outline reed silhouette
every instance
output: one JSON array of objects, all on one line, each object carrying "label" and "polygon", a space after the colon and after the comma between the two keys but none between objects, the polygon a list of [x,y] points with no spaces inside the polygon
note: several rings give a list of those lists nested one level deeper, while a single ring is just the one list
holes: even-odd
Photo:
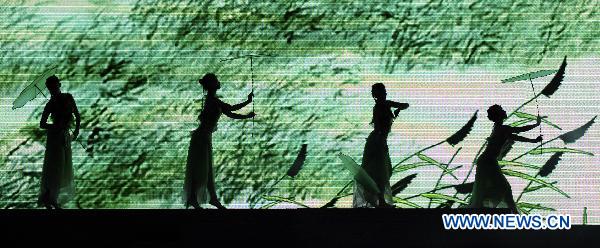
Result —
[{"label": "reed silhouette", "polygon": [[[387,142],[387,137],[390,132],[393,121],[398,115],[400,111],[409,107],[409,103],[400,103],[387,100],[387,93],[384,84],[377,83],[372,86],[372,96],[375,101],[375,105],[373,108],[373,115],[371,124],[373,125],[374,129],[368,137],[365,146],[361,166],[374,181],[379,192],[374,192],[363,185],[359,183],[355,183],[354,188],[353,207],[377,207],[381,208],[394,207],[392,197],[392,192],[390,184],[390,178],[392,173],[392,169]],[[396,108],[392,114],[391,108]]]},{"label": "reed silhouette", "polygon": [[252,92],[248,95],[247,101],[234,105],[228,104],[220,100],[216,94],[218,89],[220,89],[220,83],[215,74],[209,73],[199,80],[200,84],[207,93],[205,99],[203,108],[199,116],[200,126],[192,132],[188,153],[184,185],[184,190],[183,199],[187,209],[190,205],[197,209],[201,208],[200,204],[208,203],[220,209],[225,209],[218,199],[216,194],[213,167],[212,134],[217,128],[217,123],[222,113],[233,119],[246,119],[255,117],[254,111],[244,115],[232,112],[242,108],[252,102],[254,96]]},{"label": "reed silhouette", "polygon": [[525,132],[535,128],[541,124],[541,117],[538,116],[535,124],[531,125],[516,127],[502,124],[509,117],[500,105],[493,105],[487,110],[489,119],[495,123],[491,134],[487,139],[487,146],[476,161],[476,168],[475,181],[468,206],[471,208],[479,208],[488,207],[495,208],[499,206],[504,205],[514,213],[518,213],[518,209],[513,198],[511,186],[502,173],[498,160],[503,154],[507,153],[514,141],[534,143],[543,141],[541,135],[534,139],[529,139],[515,134]]},{"label": "reed silhouette", "polygon": [[[73,96],[67,93],[62,93],[60,89],[61,86],[59,78],[53,75],[47,78],[45,83],[51,95],[50,99],[44,108],[40,123],[40,127],[47,130],[47,134],[46,147],[41,179],[41,188],[38,200],[38,204],[50,209],[52,208],[59,209],[61,204],[65,203],[73,197],[75,192],[73,177],[71,141],[76,139],[79,133],[81,118],[75,102]],[[72,136],[68,133],[73,121],[73,116],[75,116],[75,129]],[[52,124],[47,123],[50,116],[52,120]]]}]

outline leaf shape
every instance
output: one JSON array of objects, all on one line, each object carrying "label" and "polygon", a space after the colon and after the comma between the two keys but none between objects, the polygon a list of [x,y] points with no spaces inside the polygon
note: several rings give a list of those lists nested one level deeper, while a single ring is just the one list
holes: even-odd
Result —
[{"label": "leaf shape", "polygon": [[520,81],[538,78],[547,76],[557,72],[557,70],[541,70],[533,72],[527,73],[501,80],[502,83],[507,83]]},{"label": "leaf shape", "polygon": [[348,171],[352,174],[355,181],[365,188],[365,189],[378,194],[380,191],[374,181],[363,168],[358,165],[353,159],[348,156],[343,154],[339,154],[339,156],[342,161],[342,163]]},{"label": "leaf shape", "polygon": [[[546,187],[545,185],[538,185],[534,186],[531,186],[527,188],[526,187],[523,191],[523,193],[527,193],[532,192],[543,188],[547,188]],[[554,185],[555,183],[556,185],[557,181],[552,181],[554,182],[550,182],[550,184]]]},{"label": "leaf shape", "polygon": [[541,168],[538,173],[539,175],[540,176],[545,177],[549,175],[556,167],[556,166],[561,159],[561,156],[565,153],[561,152],[557,152],[552,155]]},{"label": "leaf shape", "polygon": [[474,182],[469,182],[471,183],[466,183],[455,185],[454,186],[455,190],[460,194],[468,194],[472,192],[474,184]]},{"label": "leaf shape", "polygon": [[566,70],[567,60],[566,62],[567,57],[565,56],[563,61],[559,69],[549,84],[545,86],[545,87],[541,92],[541,94],[546,95],[544,96],[549,97],[556,92],[556,91],[561,84],[564,78],[565,68]]},{"label": "leaf shape", "polygon": [[395,203],[397,203],[409,206],[416,208],[422,208],[422,207],[408,200],[403,199],[398,197],[393,197],[394,204]]},{"label": "leaf shape", "polygon": [[[515,112],[515,115],[520,118],[526,119],[532,121],[538,120],[537,119],[537,117],[538,116],[527,113],[521,112]],[[547,117],[542,117],[544,118],[541,118],[542,123],[544,123],[557,129],[562,130],[559,126],[547,120]]]},{"label": "leaf shape", "polygon": [[457,179],[457,178],[452,172],[452,171],[447,169],[443,164],[428,156],[421,153],[417,154],[417,155],[422,161],[427,162],[431,164],[436,166],[444,171],[445,174],[449,174],[450,175],[455,179]]},{"label": "leaf shape", "polygon": [[261,209],[268,209],[280,203],[280,201],[275,201],[271,202],[265,205],[261,206]]},{"label": "leaf shape", "polygon": [[514,127],[518,127],[528,123],[532,121],[533,120],[526,119],[523,119],[516,121],[509,124],[509,126]]},{"label": "leaf shape", "polygon": [[571,198],[567,194],[555,186],[543,180],[524,173],[507,169],[501,169],[503,173],[504,174],[510,176],[518,177],[527,180],[532,181],[545,186],[555,191],[568,198]]},{"label": "leaf shape", "polygon": [[420,195],[426,198],[433,199],[444,200],[449,201],[453,201],[462,204],[467,204],[467,202],[463,200],[452,196],[436,193],[424,193]]},{"label": "leaf shape", "polygon": [[513,161],[511,161],[499,160],[498,163],[501,167],[506,166],[522,167],[534,169],[539,170],[541,167],[537,165],[529,164]]},{"label": "leaf shape", "polygon": [[302,168],[304,164],[307,154],[307,144],[303,144],[294,162],[287,172],[287,175],[293,178],[297,175]]},{"label": "leaf shape", "polygon": [[531,210],[542,210],[551,211],[555,211],[557,210],[549,207],[545,207],[540,204],[535,204],[523,202],[518,202],[517,205],[519,209],[524,208],[528,208]]},{"label": "leaf shape", "polygon": [[401,172],[416,168],[425,166],[432,165],[431,163],[427,162],[419,162],[415,163],[409,164],[404,164],[397,166],[394,170],[394,172]]},{"label": "leaf shape", "polygon": [[391,187],[393,197],[394,196],[396,195],[405,189],[417,175],[416,173],[405,177],[404,178],[400,180]]},{"label": "leaf shape", "polygon": [[477,118],[477,115],[478,111],[476,111],[471,118],[464,126],[451,136],[445,140],[451,145],[454,146],[463,140],[469,134],[472,129]]},{"label": "leaf shape", "polygon": [[262,195],[261,197],[266,200],[270,201],[281,202],[286,202],[294,204],[307,208],[309,208],[310,207],[302,203],[296,201],[290,198],[287,198],[278,196]]},{"label": "leaf shape", "polygon": [[538,148],[530,151],[528,154],[533,155],[539,155],[547,153],[554,153],[559,152],[570,153],[583,154],[591,156],[594,156],[594,154],[589,152],[576,149],[566,148],[550,147],[552,148]]},{"label": "leaf shape", "polygon": [[567,144],[576,142],[579,138],[583,137],[586,132],[594,123],[597,116],[593,116],[595,117],[582,126],[576,129],[561,135],[559,137],[563,142]]}]

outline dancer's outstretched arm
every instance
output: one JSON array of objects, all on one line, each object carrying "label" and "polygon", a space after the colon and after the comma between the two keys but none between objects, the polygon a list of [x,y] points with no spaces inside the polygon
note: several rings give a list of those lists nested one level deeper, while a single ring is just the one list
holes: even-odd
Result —
[{"label": "dancer's outstretched arm", "polygon": [[543,139],[541,135],[536,138],[537,139],[532,139],[528,138],[513,134],[511,134],[511,139],[515,140],[516,141],[522,142],[535,143],[541,142]]},{"label": "dancer's outstretched arm", "polygon": [[231,111],[235,111],[240,109],[246,106],[253,101],[253,92],[251,92],[248,96],[247,100],[241,103],[237,104],[231,106]]},{"label": "dancer's outstretched arm", "polygon": [[537,127],[541,124],[541,117],[538,117],[536,121],[536,124],[529,125],[525,126],[517,127],[510,127],[511,133],[516,133],[525,132],[533,129]]},{"label": "dancer's outstretched arm", "polygon": [[396,109],[394,112],[394,116],[397,117],[400,111],[408,108],[409,106],[409,104],[407,103],[401,103],[393,101],[387,100],[386,103],[388,106],[396,108]]},{"label": "dancer's outstretched arm", "polygon": [[233,112],[233,106],[219,100],[219,104],[224,114],[229,117],[233,119],[246,119],[251,118],[255,116],[255,114],[254,112],[244,115],[236,113]]}]

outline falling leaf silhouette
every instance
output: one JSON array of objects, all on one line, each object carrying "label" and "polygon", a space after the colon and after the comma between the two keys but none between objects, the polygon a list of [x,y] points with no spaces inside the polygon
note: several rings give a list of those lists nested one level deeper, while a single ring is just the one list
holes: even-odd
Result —
[{"label": "falling leaf silhouette", "polygon": [[561,159],[561,157],[563,154],[563,152],[557,152],[553,154],[541,168],[539,172],[538,171],[539,176],[545,177],[549,175],[556,167],[556,166]]},{"label": "falling leaf silhouette", "polygon": [[563,142],[567,144],[576,142],[579,138],[583,137],[583,136],[586,132],[594,123],[597,116],[596,116],[582,126],[576,129],[561,135],[559,137]]},{"label": "falling leaf silhouette", "polygon": [[394,196],[396,195],[405,189],[417,175],[416,173],[414,174],[412,174],[400,180],[391,187],[392,189],[392,195]]},{"label": "falling leaf silhouette", "polygon": [[541,94],[546,95],[544,96],[549,97],[556,92],[556,91],[561,84],[561,83],[564,78],[565,69],[567,64],[566,59],[568,58],[565,56],[563,61],[559,69],[551,81],[541,92]]},{"label": "falling leaf silhouette", "polygon": [[478,111],[476,111],[468,122],[459,130],[454,134],[451,136],[446,140],[450,145],[454,146],[463,140],[469,134],[472,129],[477,118],[477,115]]},{"label": "falling leaf silhouette", "polygon": [[507,83],[532,79],[543,77],[550,75],[557,72],[557,70],[539,70],[541,71],[537,71],[523,74],[509,78],[500,81],[503,83]]},{"label": "falling leaf silhouette", "polygon": [[292,177],[292,178],[296,176],[302,168],[304,164],[307,154],[307,144],[303,144],[297,156],[297,157],[291,167],[288,169],[287,174],[288,176]]}]

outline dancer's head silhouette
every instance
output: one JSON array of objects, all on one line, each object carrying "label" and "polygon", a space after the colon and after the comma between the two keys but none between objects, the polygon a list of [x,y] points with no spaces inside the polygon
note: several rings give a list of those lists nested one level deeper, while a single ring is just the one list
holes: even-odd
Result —
[{"label": "dancer's head silhouette", "polygon": [[54,96],[58,95],[61,93],[60,88],[61,86],[60,81],[58,77],[54,75],[51,76],[46,79],[46,80],[45,84],[51,95]]},{"label": "dancer's head silhouette", "polygon": [[372,96],[375,100],[376,101],[385,101],[386,99],[387,94],[385,86],[383,83],[377,83],[372,85],[372,92],[371,90]]},{"label": "dancer's head silhouette", "polygon": [[502,124],[507,117],[508,117],[506,111],[499,105],[496,104],[488,108],[487,112],[488,114],[488,119],[498,124]]},{"label": "dancer's head silhouette", "polygon": [[199,82],[203,88],[204,89],[210,93],[212,92],[213,93],[220,89],[220,83],[218,79],[215,74],[211,73],[206,73],[199,81]]}]

